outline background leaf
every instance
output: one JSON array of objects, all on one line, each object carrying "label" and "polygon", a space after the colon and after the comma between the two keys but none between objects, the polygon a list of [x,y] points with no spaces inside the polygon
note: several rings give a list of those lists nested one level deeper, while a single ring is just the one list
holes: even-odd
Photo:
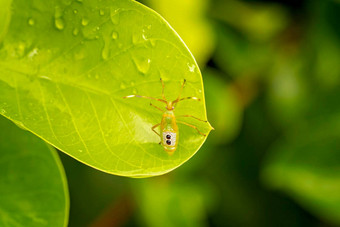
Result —
[{"label": "background leaf", "polygon": [[204,66],[210,58],[215,46],[213,27],[211,25],[211,21],[208,20],[207,13],[209,6],[209,0],[188,0],[184,1],[178,0],[143,0],[146,4],[159,13],[171,24],[188,46],[200,66]]},{"label": "background leaf", "polygon": [[339,137],[340,131],[340,119],[338,115],[327,118],[327,122],[323,122],[323,120],[311,123],[312,128],[306,127],[296,130],[296,136],[291,136],[286,139],[282,139],[277,145],[273,147],[271,154],[267,159],[263,172],[263,178],[267,184],[272,188],[284,191],[287,193],[309,210],[327,220],[336,223],[340,223],[339,213],[340,207],[340,198],[339,193],[340,187],[339,162],[340,152],[339,154],[340,141]]},{"label": "background leaf", "polygon": [[[0,50],[0,112],[20,126],[32,132],[59,149],[86,164],[106,172],[124,176],[143,177],[163,174],[179,166],[191,157],[199,148],[206,138],[198,134],[194,129],[180,125],[180,144],[174,155],[170,157],[158,143],[160,139],[150,128],[161,121],[161,113],[148,105],[150,100],[136,99],[121,99],[125,95],[138,94],[156,97],[161,97],[161,89],[160,76],[165,82],[165,95],[170,100],[176,98],[184,78],[188,81],[182,96],[198,96],[202,102],[186,101],[177,105],[177,114],[190,114],[206,120],[205,104],[202,79],[197,65],[191,54],[178,36],[160,16],[144,6],[130,0],[104,1],[37,1],[31,2],[16,0],[13,4],[13,15],[9,30]],[[198,126],[202,132],[207,133],[211,130],[211,125],[198,121],[189,122]]]},{"label": "background leaf", "polygon": [[28,132],[21,130],[12,123],[4,118],[0,116],[0,199],[0,226],[25,226],[29,227],[48,226],[67,226],[69,207],[69,201],[67,185],[65,174],[59,158],[55,150]]}]

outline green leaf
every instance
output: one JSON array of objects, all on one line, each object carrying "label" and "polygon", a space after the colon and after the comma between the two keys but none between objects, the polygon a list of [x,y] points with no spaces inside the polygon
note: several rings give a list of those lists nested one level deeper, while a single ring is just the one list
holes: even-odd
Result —
[{"label": "green leaf", "polygon": [[[130,0],[102,1],[48,1],[38,0],[31,2],[15,0],[12,5],[13,11],[10,28],[0,48],[0,113],[59,149],[80,161],[97,169],[114,174],[135,177],[147,177],[166,173],[187,161],[200,147],[207,138],[197,133],[195,129],[185,126],[179,126],[180,135],[179,146],[174,155],[169,156],[159,144],[160,138],[151,130],[152,126],[160,122],[162,113],[150,106],[150,100],[142,99],[122,99],[124,95],[138,94],[160,98],[162,89],[160,77],[165,81],[165,97],[170,100],[177,98],[183,79],[187,80],[182,96],[196,96],[203,101],[185,100],[176,106],[176,114],[190,114],[202,119],[206,119],[205,105],[202,78],[197,65],[190,52],[175,32],[158,14],[138,3]],[[189,119],[187,122],[194,124],[204,133],[209,134],[211,126],[207,123]],[[164,104],[154,103],[164,108]]]},{"label": "green leaf", "polygon": [[304,127],[291,133],[291,137],[281,141],[274,147],[267,160],[263,173],[263,180],[272,188],[284,191],[313,213],[329,221],[340,224],[340,197],[339,193],[340,189],[340,176],[339,172],[340,160],[340,141],[339,137],[340,133],[340,118],[338,114],[333,116],[323,117],[317,122],[309,122],[308,127]]},{"label": "green leaf", "polygon": [[55,150],[28,132],[21,130],[12,123],[4,118],[0,117],[0,190],[0,226],[9,226],[13,227],[18,226],[33,227],[46,226],[67,226],[68,219],[69,203],[67,184],[65,174],[59,158]]}]

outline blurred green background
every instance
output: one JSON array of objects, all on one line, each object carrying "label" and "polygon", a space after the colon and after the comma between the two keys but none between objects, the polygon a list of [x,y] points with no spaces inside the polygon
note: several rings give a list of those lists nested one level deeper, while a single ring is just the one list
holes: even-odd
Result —
[{"label": "blurred green background", "polygon": [[170,23],[183,39],[199,63],[203,76],[207,105],[208,119],[215,128],[204,145],[194,157],[176,170],[163,176],[146,179],[131,179],[109,175],[95,170],[76,161],[64,154],[60,153],[68,179],[70,191],[71,209],[69,226],[218,226],[340,226],[340,30],[340,1],[335,0],[146,0],[141,2],[160,13]]}]

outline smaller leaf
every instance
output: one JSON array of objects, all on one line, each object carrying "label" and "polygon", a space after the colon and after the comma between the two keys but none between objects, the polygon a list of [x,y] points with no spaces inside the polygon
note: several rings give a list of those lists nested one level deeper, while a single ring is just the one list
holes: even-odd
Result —
[{"label": "smaller leaf", "polygon": [[49,226],[58,227],[67,226],[68,220],[69,202],[67,184],[66,179],[62,165],[56,152],[52,147],[48,146],[38,138],[26,131],[21,130],[12,123],[4,118],[0,116],[0,208],[0,226],[21,226],[30,227]]}]

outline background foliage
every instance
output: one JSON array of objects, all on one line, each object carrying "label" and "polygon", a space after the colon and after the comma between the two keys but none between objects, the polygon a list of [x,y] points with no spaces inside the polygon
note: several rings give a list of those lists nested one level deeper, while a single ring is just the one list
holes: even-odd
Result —
[{"label": "background foliage", "polygon": [[[185,41],[198,60],[202,70],[206,94],[208,118],[216,129],[198,153],[187,163],[171,173],[161,177],[135,181],[103,175],[79,165],[82,174],[101,185],[104,181],[114,191],[103,204],[98,201],[96,211],[78,203],[71,209],[71,223],[107,223],[114,222],[126,226],[144,225],[155,226],[205,226],[340,226],[339,171],[340,163],[339,125],[340,69],[340,24],[339,20],[340,6],[337,1],[263,1],[251,0],[245,1],[221,0],[179,1],[147,1],[143,2],[165,17]],[[75,162],[63,156],[67,172],[72,172]],[[86,221],[76,214],[80,210],[92,213],[93,217]],[[113,220],[114,213],[121,209],[125,211],[124,220]],[[93,197],[94,189],[78,198]]]},{"label": "background foliage", "polygon": [[156,10],[166,18],[184,40],[198,60],[202,71],[206,95],[208,118],[216,129],[196,155],[180,168],[164,176],[147,179],[130,179],[109,175],[90,168],[61,153],[61,158],[68,178],[71,204],[69,226],[273,226],[340,226],[340,107],[339,103],[340,91],[340,2],[335,0],[305,0],[301,1],[287,0],[210,0],[164,1],[146,0],[142,2]]}]

